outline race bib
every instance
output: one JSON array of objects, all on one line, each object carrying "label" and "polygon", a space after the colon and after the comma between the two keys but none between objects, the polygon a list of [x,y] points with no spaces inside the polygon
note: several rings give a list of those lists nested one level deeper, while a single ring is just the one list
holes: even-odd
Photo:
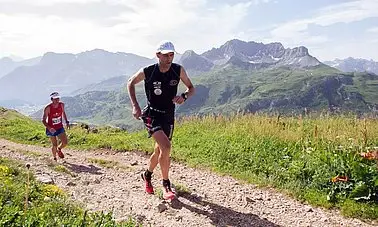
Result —
[{"label": "race bib", "polygon": [[57,117],[59,118],[52,118],[52,124],[55,125],[62,123],[61,122],[61,117]]}]

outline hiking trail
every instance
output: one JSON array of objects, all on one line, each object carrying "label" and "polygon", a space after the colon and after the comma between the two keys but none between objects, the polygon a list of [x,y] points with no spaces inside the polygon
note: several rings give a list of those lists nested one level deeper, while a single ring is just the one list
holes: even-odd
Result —
[{"label": "hiking trail", "polygon": [[[265,226],[372,226],[378,223],[369,224],[359,220],[342,217],[338,211],[314,207],[302,203],[272,189],[260,189],[253,185],[240,182],[228,176],[221,176],[206,170],[190,168],[172,161],[170,173],[170,179],[173,184],[187,189],[187,193],[180,194],[178,199],[170,204],[166,203],[156,195],[149,195],[144,192],[144,183],[139,174],[145,170],[148,160],[147,156],[139,152],[116,152],[111,150],[101,149],[89,151],[81,151],[70,149],[64,149],[66,164],[59,161],[57,165],[53,162],[50,148],[19,144],[2,139],[0,139],[0,156],[31,164],[30,170],[37,176],[35,177],[53,180],[54,184],[65,190],[72,200],[82,203],[86,209],[93,211],[112,211],[115,220],[127,220],[130,216],[144,226]],[[155,193],[161,186],[159,168],[154,171],[152,182],[155,188]],[[57,172],[52,166],[63,165],[68,172]],[[108,168],[96,163],[96,159],[99,162],[107,160]]]}]

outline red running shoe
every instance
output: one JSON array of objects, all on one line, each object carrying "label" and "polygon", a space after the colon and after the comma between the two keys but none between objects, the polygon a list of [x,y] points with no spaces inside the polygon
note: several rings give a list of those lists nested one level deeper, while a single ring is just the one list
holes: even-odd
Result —
[{"label": "red running shoe", "polygon": [[169,186],[163,186],[163,199],[166,200],[174,200],[176,197],[176,192],[174,188],[170,188],[172,187],[168,185]]},{"label": "red running shoe", "polygon": [[61,148],[58,148],[57,151],[58,156],[62,159],[64,158],[64,155],[62,151],[61,152]]},{"label": "red running shoe", "polygon": [[144,172],[143,174],[142,172],[141,176],[145,183],[145,189],[146,193],[150,194],[154,194],[154,190],[151,182],[151,179],[147,179]]}]

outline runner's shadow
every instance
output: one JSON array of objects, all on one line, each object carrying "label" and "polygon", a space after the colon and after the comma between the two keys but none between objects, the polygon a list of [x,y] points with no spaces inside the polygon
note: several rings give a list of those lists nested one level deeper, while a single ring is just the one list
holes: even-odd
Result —
[{"label": "runner's shadow", "polygon": [[82,173],[84,172],[92,174],[99,175],[103,174],[102,172],[98,172],[102,169],[92,165],[87,165],[89,166],[83,165],[79,165],[67,162],[65,162],[64,165],[65,166],[72,171],[76,173]]},{"label": "runner's shadow", "polygon": [[191,206],[182,202],[177,199],[172,202],[171,206],[175,209],[180,209],[185,208],[200,215],[204,215],[211,219],[213,225],[218,226],[243,226],[247,227],[256,226],[266,227],[264,226],[273,227],[279,227],[279,225],[273,223],[254,214],[242,213],[220,205],[205,201],[197,197],[187,193],[180,195],[180,196],[194,203],[201,205],[201,209],[196,207]]}]

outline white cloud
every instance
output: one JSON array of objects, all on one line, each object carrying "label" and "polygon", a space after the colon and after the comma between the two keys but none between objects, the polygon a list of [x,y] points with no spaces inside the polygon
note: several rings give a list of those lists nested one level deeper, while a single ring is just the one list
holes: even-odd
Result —
[{"label": "white cloud", "polygon": [[[197,52],[204,51],[215,45],[221,44],[234,36],[235,30],[247,14],[251,2],[240,3],[231,5],[225,4],[219,5],[212,10],[206,8],[206,0],[165,0],[164,4],[158,1],[152,0],[106,0],[107,4],[122,4],[133,9],[112,18],[103,18],[116,21],[115,25],[109,26],[78,18],[73,19],[56,16],[45,16],[25,14],[18,14],[10,15],[0,14],[0,53],[6,55],[14,54],[25,57],[32,57],[40,55],[48,51],[76,53],[96,48],[100,48],[112,51],[120,51],[131,52],[149,57],[153,57],[155,46],[161,39],[169,39],[173,41],[180,52],[189,49],[193,49]],[[53,0],[53,2],[67,2],[75,0]],[[46,3],[51,0],[38,1],[38,4]],[[83,3],[96,0],[79,0]]]},{"label": "white cloud", "polygon": [[41,18],[31,15],[25,15],[16,17],[0,15],[0,31],[6,35],[0,37],[0,46],[3,46],[1,51],[19,55],[28,55],[31,57],[36,54],[41,54],[48,51],[67,52],[82,49],[95,48],[97,43],[105,39],[110,40],[109,34],[106,29],[100,28],[93,25],[86,21],[75,21],[65,20],[61,18],[52,16]]},{"label": "white cloud", "polygon": [[[42,6],[53,5],[59,3],[71,3],[80,4],[84,4],[92,2],[99,2],[102,0],[32,0],[34,1],[26,0],[17,0],[17,3],[20,4],[33,5],[38,6]],[[14,0],[0,0],[0,3],[10,3],[14,2]]]},{"label": "white cloud", "polygon": [[367,31],[367,32],[374,33],[378,33],[378,27],[371,27],[373,28],[369,28]]},{"label": "white cloud", "polygon": [[[272,0],[254,0],[251,2],[255,5],[257,5],[267,3],[272,2]],[[277,1],[274,1],[274,3],[277,3]]]},{"label": "white cloud", "polygon": [[362,40],[350,41],[345,41],[341,40],[327,48],[325,47],[317,47],[311,48],[311,51],[314,56],[318,57],[319,60],[324,61],[329,60],[333,60],[337,58],[343,59],[349,57],[369,59],[374,59],[376,62],[378,59],[378,51],[374,51],[375,46],[377,46],[377,40],[361,41]]},{"label": "white cloud", "polygon": [[292,21],[279,25],[271,31],[271,40],[279,40],[288,45],[303,45],[304,43],[309,44],[319,44],[328,41],[328,37],[323,35],[312,36],[309,32],[309,25],[329,26],[338,23],[349,23],[363,20],[367,18],[378,17],[378,0],[358,0],[350,2],[337,4],[320,9],[313,17]]},{"label": "white cloud", "polygon": [[374,17],[378,17],[378,1],[374,0],[358,0],[351,2],[343,3],[331,6],[324,8],[319,12],[318,16],[313,19],[314,23],[320,25],[324,26],[328,26],[337,23],[348,23],[362,20],[367,18]]}]

